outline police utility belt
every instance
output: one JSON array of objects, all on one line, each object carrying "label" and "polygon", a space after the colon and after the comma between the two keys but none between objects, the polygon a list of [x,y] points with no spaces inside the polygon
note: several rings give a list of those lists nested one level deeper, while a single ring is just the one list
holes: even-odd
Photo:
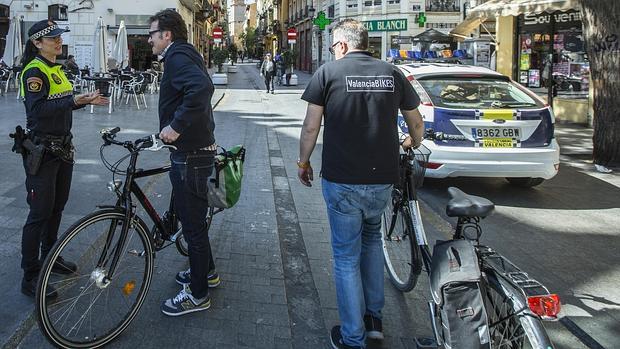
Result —
[{"label": "police utility belt", "polygon": [[73,164],[74,150],[71,143],[72,135],[63,136],[43,135],[25,131],[21,126],[17,126],[15,133],[9,135],[14,139],[13,151],[23,155],[25,162],[26,172],[31,175],[37,174],[45,154],[49,153],[54,156],[63,161]]}]

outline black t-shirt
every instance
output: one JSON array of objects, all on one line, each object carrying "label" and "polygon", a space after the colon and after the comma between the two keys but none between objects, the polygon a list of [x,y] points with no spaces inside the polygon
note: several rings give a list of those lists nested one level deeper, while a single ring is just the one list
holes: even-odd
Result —
[{"label": "black t-shirt", "polygon": [[409,110],[417,108],[420,102],[413,88],[399,69],[392,64],[373,58],[368,52],[359,51],[346,54],[342,59],[322,65],[313,76],[301,98],[310,103],[324,107],[324,130],[321,175],[327,180],[338,183],[357,184],[390,184],[398,182],[398,140],[397,121],[398,109]]}]

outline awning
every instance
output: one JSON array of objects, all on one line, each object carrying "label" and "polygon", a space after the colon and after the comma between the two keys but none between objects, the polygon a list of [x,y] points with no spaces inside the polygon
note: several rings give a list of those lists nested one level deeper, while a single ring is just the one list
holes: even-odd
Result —
[{"label": "awning", "polygon": [[503,16],[517,16],[523,14],[533,14],[545,12],[565,11],[570,9],[581,8],[577,0],[490,0],[470,10],[466,19],[450,32],[450,35],[463,38],[468,36],[473,31],[482,23],[487,20]]},{"label": "awning", "polygon": [[429,29],[417,35],[412,37],[414,42],[419,41],[438,43],[451,43],[453,40],[453,38],[446,34],[434,29]]}]

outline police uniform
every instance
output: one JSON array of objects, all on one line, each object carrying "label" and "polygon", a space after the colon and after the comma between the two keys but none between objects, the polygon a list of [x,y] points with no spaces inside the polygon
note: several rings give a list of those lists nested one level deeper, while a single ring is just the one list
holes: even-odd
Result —
[{"label": "police uniform", "polygon": [[[26,179],[27,201],[30,207],[30,211],[23,229],[21,266],[24,271],[24,279],[22,283],[22,292],[29,295],[34,291],[33,285],[38,275],[43,260],[56,241],[63,210],[69,196],[73,167],[71,138],[72,110],[79,108],[74,102],[72,85],[65,75],[60,64],[53,63],[39,55],[25,66],[22,72],[20,94],[24,100],[26,110],[28,138],[43,150],[38,168],[32,170],[28,157],[33,156],[32,152],[24,156],[24,164],[26,171]],[[34,25],[29,32],[30,38],[54,37],[59,35],[66,30],[57,27],[53,22],[41,21]],[[54,267],[54,271],[67,274],[75,271],[75,264],[61,260]],[[38,29],[32,33],[33,29]]]}]

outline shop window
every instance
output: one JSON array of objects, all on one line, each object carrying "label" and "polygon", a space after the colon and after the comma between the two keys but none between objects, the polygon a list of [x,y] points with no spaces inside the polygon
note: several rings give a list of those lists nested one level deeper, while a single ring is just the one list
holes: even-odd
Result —
[{"label": "shop window", "polygon": [[48,19],[56,21],[67,21],[68,19],[68,8],[66,5],[57,4],[48,6]]},{"label": "shop window", "polygon": [[0,5],[0,57],[4,55],[4,51],[6,43],[5,39],[8,33],[9,28],[9,24],[10,24],[8,16],[9,12],[9,8],[8,6]]},{"label": "shop window", "polygon": [[0,18],[3,17],[8,18],[10,15],[10,7],[5,5],[0,5]]},{"label": "shop window", "polygon": [[[582,28],[580,17],[576,15],[571,16],[574,12],[570,11],[565,13],[542,14],[537,17],[528,17],[520,16],[519,21],[518,57],[517,64],[518,72],[515,80],[541,94],[546,94],[550,88],[558,95],[564,95],[570,98],[587,98],[590,69],[584,47]],[[549,23],[555,19],[555,24]]]},{"label": "shop window", "polygon": [[335,7],[336,6],[332,5],[327,8],[327,17],[330,18],[334,18],[335,16]]},{"label": "shop window", "polygon": [[365,0],[364,2],[364,6],[366,7],[381,6],[382,4],[382,0]]}]

